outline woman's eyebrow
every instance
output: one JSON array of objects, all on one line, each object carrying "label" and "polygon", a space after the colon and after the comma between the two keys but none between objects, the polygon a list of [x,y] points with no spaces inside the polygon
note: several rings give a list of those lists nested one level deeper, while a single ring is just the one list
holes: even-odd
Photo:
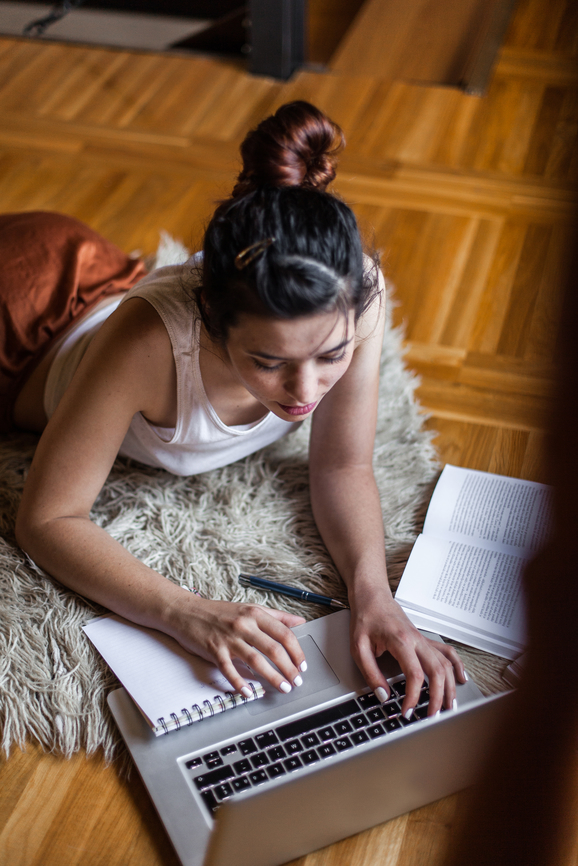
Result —
[{"label": "woman's eyebrow", "polygon": [[[254,351],[247,353],[251,355],[269,360],[277,360],[282,361],[289,360],[287,358],[273,355],[259,351]],[[319,354],[326,355],[331,354],[336,352],[343,348],[350,343],[353,337],[344,340],[336,346],[330,349],[325,350]]]}]

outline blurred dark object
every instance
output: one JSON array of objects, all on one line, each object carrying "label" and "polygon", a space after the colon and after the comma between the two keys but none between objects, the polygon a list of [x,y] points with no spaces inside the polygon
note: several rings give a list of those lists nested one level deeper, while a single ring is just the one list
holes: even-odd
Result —
[{"label": "blurred dark object", "polygon": [[306,0],[251,0],[248,4],[242,5],[218,20],[208,28],[171,46],[175,48],[231,54],[248,55],[250,73],[287,80],[305,61]]},{"label": "blurred dark object", "polygon": [[575,680],[578,664],[578,550],[576,525],[578,489],[578,373],[578,242],[566,281],[558,348],[558,376],[548,453],[549,475],[554,487],[555,534],[550,543],[527,568],[525,579],[528,600],[529,650],[513,713],[488,759],[485,776],[474,790],[460,833],[446,861],[447,866],[573,866],[578,862],[578,695]]},{"label": "blurred dark object", "polygon": [[248,13],[248,6],[236,4],[236,8],[216,20],[214,24],[191,36],[172,44],[170,48],[175,48],[220,54],[244,55],[250,53],[250,34]]}]

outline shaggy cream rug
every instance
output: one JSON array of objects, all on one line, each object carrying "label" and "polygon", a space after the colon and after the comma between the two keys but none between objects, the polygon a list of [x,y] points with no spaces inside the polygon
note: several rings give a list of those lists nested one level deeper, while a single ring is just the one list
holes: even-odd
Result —
[{"label": "shaggy cream rug", "polygon": [[[304,425],[287,439],[230,466],[187,479],[118,459],[92,511],[93,519],[141,560],[177,584],[198,588],[204,596],[237,601],[252,600],[314,618],[327,611],[286,598],[239,587],[237,577],[240,572],[258,573],[344,599],[344,587],[317,533],[309,503],[307,458],[308,426]],[[118,684],[82,632],[81,625],[104,610],[58,584],[38,568],[15,546],[14,521],[26,475],[35,449],[36,436],[12,435],[0,438],[0,724],[3,750],[32,738],[45,748],[67,756],[83,747],[89,754],[102,747],[108,760],[113,757],[119,738],[106,706],[106,693]],[[413,394],[417,380],[403,367],[400,332],[388,327],[384,340],[378,425],[374,463],[381,497],[391,582],[395,587],[421,523],[439,470],[435,452]],[[507,662],[477,651],[458,646],[469,670],[486,693],[505,689],[500,673]],[[182,261],[186,251],[166,237],[159,252],[158,265]]]}]

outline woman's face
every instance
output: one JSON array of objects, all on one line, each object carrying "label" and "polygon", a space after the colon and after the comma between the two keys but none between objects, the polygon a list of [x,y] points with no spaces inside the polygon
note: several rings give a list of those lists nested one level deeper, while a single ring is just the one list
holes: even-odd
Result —
[{"label": "woman's face", "polygon": [[323,397],[347,370],[353,356],[355,337],[354,311],[350,310],[347,315],[336,311],[300,317],[290,320],[267,318],[245,314],[241,315],[237,325],[229,329],[225,350],[234,374],[249,392],[270,411],[284,420],[302,420],[312,412]]}]

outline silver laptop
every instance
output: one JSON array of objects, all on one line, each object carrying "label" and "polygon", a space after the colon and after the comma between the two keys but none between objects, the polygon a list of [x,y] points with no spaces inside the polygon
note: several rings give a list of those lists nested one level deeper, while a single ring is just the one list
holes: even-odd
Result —
[{"label": "silver laptop", "polygon": [[276,866],[440,798],[472,784],[496,729],[511,701],[511,693],[485,699],[473,681],[457,686],[457,709],[426,719],[428,693],[425,685],[413,720],[406,722],[399,713],[405,681],[395,660],[387,653],[378,662],[392,686],[392,699],[382,707],[364,682],[349,652],[349,611],[341,611],[294,628],[309,663],[303,686],[286,695],[271,690],[261,699],[160,737],[154,736],[124,688],[112,692],[107,700],[128,748],[183,866]]}]

